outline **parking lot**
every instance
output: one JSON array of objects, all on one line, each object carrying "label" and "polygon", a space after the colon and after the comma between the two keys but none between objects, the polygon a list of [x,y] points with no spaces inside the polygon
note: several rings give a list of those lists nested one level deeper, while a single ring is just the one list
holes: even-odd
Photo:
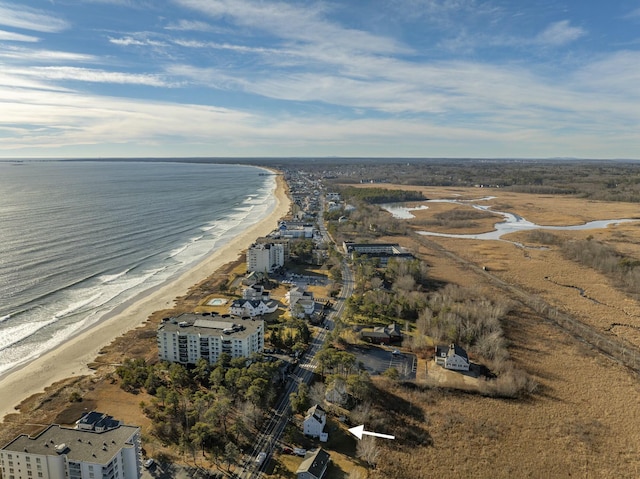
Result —
[{"label": "parking lot", "polygon": [[417,359],[414,354],[408,353],[403,353],[393,354],[395,348],[387,346],[354,346],[348,349],[350,352],[356,355],[356,363],[361,365],[371,375],[379,375],[385,372],[389,368],[393,367],[399,372],[402,379],[416,379],[416,373]]}]

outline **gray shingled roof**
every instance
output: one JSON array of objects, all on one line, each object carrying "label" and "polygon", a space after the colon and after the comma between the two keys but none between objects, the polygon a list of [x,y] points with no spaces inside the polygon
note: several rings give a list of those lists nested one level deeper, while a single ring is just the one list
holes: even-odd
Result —
[{"label": "gray shingled roof", "polygon": [[309,455],[302,462],[296,472],[296,475],[307,471],[315,477],[320,478],[322,473],[325,469],[330,460],[330,455],[320,447],[317,451]]}]

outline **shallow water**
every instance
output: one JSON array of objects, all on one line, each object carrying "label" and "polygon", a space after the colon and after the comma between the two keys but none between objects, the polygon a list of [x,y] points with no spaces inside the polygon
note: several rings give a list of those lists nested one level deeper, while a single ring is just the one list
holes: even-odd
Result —
[{"label": "shallow water", "polygon": [[[640,219],[628,219],[630,218],[592,221],[581,225],[559,226],[548,226],[535,224],[518,215],[511,213],[492,210],[490,206],[479,203],[496,197],[486,197],[475,200],[457,200],[441,199],[427,200],[425,203],[435,202],[459,204],[471,207],[476,209],[493,213],[502,216],[502,220],[494,224],[494,231],[476,234],[458,234],[442,233],[426,231],[418,231],[419,234],[427,236],[434,236],[455,238],[487,240],[501,240],[504,235],[517,232],[537,229],[567,231],[574,230],[584,230],[605,228],[609,226],[629,222],[640,221]],[[419,207],[408,208],[403,206],[395,206],[385,205],[384,209],[390,212],[395,218],[402,219],[407,219],[414,217],[409,211],[423,208]]]}]

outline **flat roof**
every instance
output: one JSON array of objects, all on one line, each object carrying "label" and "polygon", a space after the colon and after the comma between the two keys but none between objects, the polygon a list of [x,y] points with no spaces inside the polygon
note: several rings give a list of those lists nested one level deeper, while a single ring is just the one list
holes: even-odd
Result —
[{"label": "flat roof", "polygon": [[66,455],[69,460],[100,464],[108,464],[122,448],[134,447],[130,441],[133,435],[141,429],[139,427],[122,425],[115,428],[100,432],[62,427],[58,425],[51,425],[35,437],[24,434],[19,436],[2,448],[2,451],[29,453],[41,455],[57,456],[56,446],[64,444],[66,448],[59,453]]},{"label": "flat roof", "polygon": [[[248,318],[244,319],[237,316],[212,314],[203,316],[202,314],[192,313],[184,313],[176,317],[169,318],[160,324],[158,330],[163,330],[169,332],[176,332],[185,334],[199,334],[205,336],[213,336],[218,335],[227,337],[244,338],[256,332],[263,322],[262,320]],[[227,335],[223,334],[225,329],[233,328],[237,326],[237,330]]]}]

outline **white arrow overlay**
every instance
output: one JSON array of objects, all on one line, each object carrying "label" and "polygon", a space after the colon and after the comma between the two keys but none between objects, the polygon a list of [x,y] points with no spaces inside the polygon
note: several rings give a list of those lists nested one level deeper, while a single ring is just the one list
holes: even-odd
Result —
[{"label": "white arrow overlay", "polygon": [[388,439],[395,439],[396,436],[379,433],[367,431],[364,430],[364,425],[361,425],[348,429],[350,433],[351,433],[359,439],[362,439],[362,435],[368,435]]}]

